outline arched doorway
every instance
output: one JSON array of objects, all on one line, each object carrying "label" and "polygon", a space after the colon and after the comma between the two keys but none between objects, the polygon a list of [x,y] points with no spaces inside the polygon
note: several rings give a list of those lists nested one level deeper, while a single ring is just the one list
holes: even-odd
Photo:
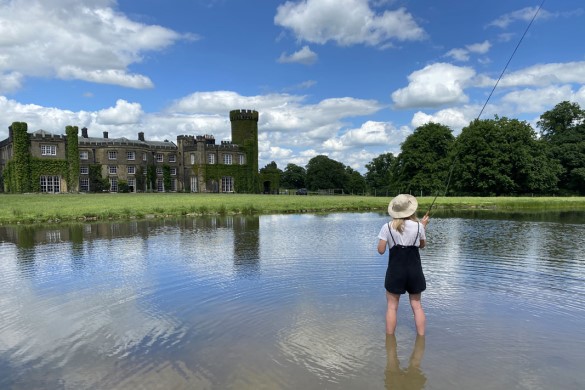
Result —
[{"label": "arched doorway", "polygon": [[266,194],[270,194],[271,192],[271,182],[269,181],[264,181],[263,184],[263,193]]}]

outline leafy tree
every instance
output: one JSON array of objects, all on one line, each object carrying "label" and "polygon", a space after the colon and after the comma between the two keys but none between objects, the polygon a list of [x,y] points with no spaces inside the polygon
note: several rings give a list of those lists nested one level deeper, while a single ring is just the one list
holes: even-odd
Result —
[{"label": "leafy tree", "polygon": [[[520,176],[516,178],[519,187],[524,189],[523,193],[552,194],[558,191],[559,179],[563,171],[561,164],[557,160],[550,157],[549,149],[545,142],[541,140],[537,140],[531,144],[531,155],[524,155],[525,161],[524,168],[519,171]],[[518,154],[516,158],[520,157]]]},{"label": "leafy tree", "polygon": [[437,194],[444,188],[449,168],[452,161],[448,156],[455,139],[451,130],[446,126],[431,122],[419,127],[410,135],[406,139],[401,146],[401,152],[395,160],[391,172],[391,186],[394,192],[422,192],[428,194]]},{"label": "leafy tree", "polygon": [[571,193],[585,194],[585,178],[582,173],[585,167],[585,110],[582,110],[578,104],[565,101],[556,105],[553,109],[542,114],[537,124],[543,139],[549,145],[551,156],[561,163],[563,170],[560,179],[559,187],[564,191]]},{"label": "leafy tree", "polygon": [[463,130],[457,139],[455,146],[457,158],[453,178],[453,185],[454,189],[465,194],[476,195],[509,195],[527,193],[545,193],[554,191],[558,180],[557,176],[560,171],[559,165],[547,157],[546,150],[543,144],[537,139],[535,131],[527,123],[512,119],[496,117],[492,120],[476,120]]},{"label": "leafy tree", "polygon": [[571,183],[578,190],[581,195],[585,193],[585,167],[581,167],[583,168],[576,168],[571,171],[572,180]]},{"label": "leafy tree", "polygon": [[563,101],[555,106],[553,109],[546,112],[541,115],[537,125],[540,129],[540,133],[543,139],[557,143],[561,143],[572,140],[577,135],[574,130],[585,123],[585,111],[581,109],[577,103],[572,103],[567,101]]},{"label": "leafy tree", "polygon": [[281,176],[281,184],[284,188],[291,189],[296,189],[305,187],[306,173],[307,175],[305,168],[291,163],[288,163]]},{"label": "leafy tree", "polygon": [[265,166],[266,167],[260,169],[260,173],[277,173],[281,174],[282,172],[283,171],[279,169],[276,162],[273,161]]},{"label": "leafy tree", "polygon": [[345,186],[346,176],[345,165],[324,155],[319,155],[308,161],[307,168],[306,185],[309,190],[328,189],[343,189]]},{"label": "leafy tree", "polygon": [[344,191],[351,194],[364,194],[367,187],[365,179],[359,172],[354,170],[350,167],[346,167],[346,181]]},{"label": "leafy tree", "polygon": [[391,176],[391,167],[395,160],[393,153],[386,153],[378,156],[365,166],[367,170],[365,177],[366,183],[375,194],[386,195],[390,185]]},{"label": "leafy tree", "polygon": [[128,182],[124,180],[120,180],[118,183],[118,192],[121,193],[129,193],[129,189]]}]

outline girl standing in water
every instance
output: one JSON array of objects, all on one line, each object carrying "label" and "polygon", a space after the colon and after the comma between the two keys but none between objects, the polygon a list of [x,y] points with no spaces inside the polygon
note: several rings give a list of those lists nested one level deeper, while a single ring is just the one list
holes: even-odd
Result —
[{"label": "girl standing in water", "polygon": [[389,257],[385,280],[385,285],[387,302],[386,325],[386,333],[391,335],[395,332],[397,320],[397,312],[400,296],[408,291],[410,304],[413,311],[417,334],[423,336],[425,332],[426,319],[421,302],[421,294],[426,288],[426,283],[421,264],[419,248],[425,248],[426,238],[425,230],[429,220],[428,214],[419,222],[415,214],[419,203],[413,195],[401,194],[392,199],[387,211],[393,220],[383,225],[378,236],[379,240],[377,248],[379,254],[384,254],[387,246],[389,247]]}]

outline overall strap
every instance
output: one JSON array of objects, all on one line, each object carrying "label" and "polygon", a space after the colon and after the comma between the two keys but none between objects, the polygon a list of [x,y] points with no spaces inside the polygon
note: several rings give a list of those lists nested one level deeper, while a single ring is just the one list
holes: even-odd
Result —
[{"label": "overall strap", "polygon": [[415,246],[416,244],[417,239],[419,238],[420,232],[420,224],[421,223],[417,222],[417,234],[413,243],[412,246]]},{"label": "overall strap", "polygon": [[388,223],[389,233],[392,239],[394,246],[396,246],[397,245],[395,239],[394,239],[391,231],[391,227],[389,221]]}]

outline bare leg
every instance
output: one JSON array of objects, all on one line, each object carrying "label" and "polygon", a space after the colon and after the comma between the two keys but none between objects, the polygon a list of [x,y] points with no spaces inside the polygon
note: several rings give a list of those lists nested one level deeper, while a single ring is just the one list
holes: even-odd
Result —
[{"label": "bare leg", "polygon": [[417,294],[410,294],[409,297],[410,303],[414,316],[417,333],[420,336],[424,336],[425,332],[426,321],[426,317],[422,307],[421,300],[421,293]]},{"label": "bare leg", "polygon": [[386,291],[387,302],[386,325],[386,334],[390,335],[394,334],[397,322],[397,312],[400,296],[396,294],[392,294]]}]

